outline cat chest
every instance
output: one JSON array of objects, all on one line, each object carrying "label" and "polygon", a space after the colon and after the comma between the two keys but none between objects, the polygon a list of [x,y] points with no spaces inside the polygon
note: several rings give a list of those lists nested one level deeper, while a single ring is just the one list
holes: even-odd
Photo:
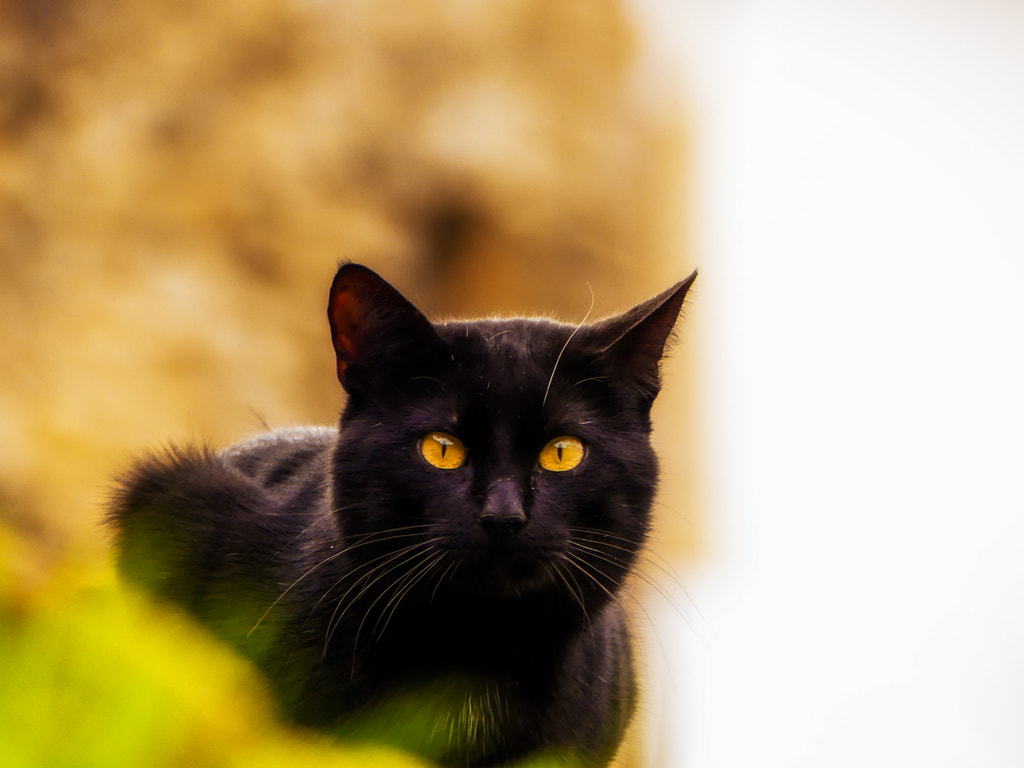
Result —
[{"label": "cat chest", "polygon": [[425,679],[411,685],[407,682],[386,692],[348,716],[338,725],[337,732],[347,740],[384,742],[439,764],[465,764],[480,760],[506,746],[515,733],[530,730],[522,715],[528,709],[522,693],[516,684],[460,675],[448,675],[440,678]]}]

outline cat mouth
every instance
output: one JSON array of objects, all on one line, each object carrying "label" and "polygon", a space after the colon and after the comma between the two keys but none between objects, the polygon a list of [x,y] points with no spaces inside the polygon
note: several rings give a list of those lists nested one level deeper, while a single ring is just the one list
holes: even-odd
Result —
[{"label": "cat mouth", "polygon": [[465,591],[482,596],[496,598],[506,598],[519,597],[549,589],[553,583],[552,575],[543,558],[499,551],[486,554],[471,560],[464,560],[458,568],[455,581]]}]

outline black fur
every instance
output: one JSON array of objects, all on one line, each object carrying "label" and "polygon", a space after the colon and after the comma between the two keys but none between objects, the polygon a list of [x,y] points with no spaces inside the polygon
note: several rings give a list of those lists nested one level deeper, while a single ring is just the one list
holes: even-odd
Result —
[{"label": "black fur", "polygon": [[[629,639],[617,597],[647,534],[658,465],[649,443],[651,404],[659,388],[659,361],[692,278],[619,317],[579,328],[542,320],[492,320],[432,325],[393,288],[363,266],[342,266],[331,290],[329,314],[341,381],[349,395],[339,429],[311,428],[272,432],[218,453],[189,448],[139,461],[122,482],[111,511],[124,576],[185,607],[261,667],[287,717],[359,739],[382,738],[450,765],[494,765],[542,751],[570,755],[587,764],[602,764],[612,758],[634,707],[635,687]],[[420,456],[419,441],[432,430],[452,433],[464,442],[469,460],[456,470],[437,469]],[[587,450],[582,464],[566,472],[551,472],[537,465],[544,444],[564,434],[580,438]],[[406,702],[435,718],[431,733],[389,732],[392,702]],[[524,514],[522,529],[486,527],[480,520],[484,507]],[[454,724],[437,743],[443,723]]]}]

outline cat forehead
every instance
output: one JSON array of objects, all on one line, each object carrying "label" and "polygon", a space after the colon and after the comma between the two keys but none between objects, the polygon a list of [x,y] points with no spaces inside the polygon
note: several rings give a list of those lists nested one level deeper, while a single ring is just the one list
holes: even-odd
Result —
[{"label": "cat forehead", "polygon": [[597,350],[580,327],[542,318],[534,319],[512,318],[445,323],[438,333],[449,349],[456,390],[486,404],[488,411],[517,417],[540,409],[551,417],[568,413],[585,394],[575,386],[580,381],[598,381],[605,369],[598,361]]},{"label": "cat forehead", "polygon": [[489,431],[507,436],[519,430],[529,430],[552,421],[565,424],[580,422],[591,423],[595,405],[582,389],[572,385],[580,379],[594,381],[594,356],[582,331],[573,335],[578,327],[543,318],[512,318],[460,321],[434,325],[437,333],[451,355],[447,376],[438,372],[449,384],[447,406],[453,409],[449,417],[453,424],[485,413]]},{"label": "cat forehead", "polygon": [[551,363],[561,352],[572,334],[575,327],[545,318],[494,318],[488,319],[450,322],[435,326],[440,337],[447,342],[456,356],[467,355],[477,358],[483,356],[497,363],[505,364],[514,362],[524,365]]}]

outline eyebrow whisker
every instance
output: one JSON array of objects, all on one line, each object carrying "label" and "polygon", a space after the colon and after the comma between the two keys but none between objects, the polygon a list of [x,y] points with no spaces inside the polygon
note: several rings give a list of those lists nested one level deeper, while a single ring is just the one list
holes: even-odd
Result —
[{"label": "eyebrow whisker", "polygon": [[542,406],[545,405],[556,372],[561,359],[566,349],[573,338],[588,320],[594,308],[595,302],[595,296],[591,285],[588,281],[586,284],[590,292],[591,299],[590,306],[584,317],[571,333],[557,356],[542,399]]}]

